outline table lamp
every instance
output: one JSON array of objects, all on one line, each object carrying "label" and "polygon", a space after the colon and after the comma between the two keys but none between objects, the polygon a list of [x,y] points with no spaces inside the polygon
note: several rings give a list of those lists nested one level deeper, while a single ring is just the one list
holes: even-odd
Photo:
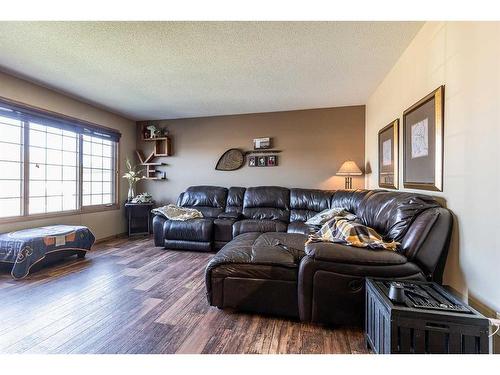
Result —
[{"label": "table lamp", "polygon": [[359,176],[363,174],[362,172],[355,162],[351,160],[346,160],[348,161],[345,161],[337,172],[336,175],[341,176],[345,176],[345,189],[352,189],[352,177],[350,176]]}]

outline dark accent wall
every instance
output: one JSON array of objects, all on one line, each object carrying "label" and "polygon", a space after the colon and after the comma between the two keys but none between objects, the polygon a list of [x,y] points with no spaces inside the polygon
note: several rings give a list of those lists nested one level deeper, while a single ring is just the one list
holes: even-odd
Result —
[{"label": "dark accent wall", "polygon": [[[344,179],[335,175],[342,162],[348,159],[354,160],[362,169],[364,164],[365,134],[365,106],[344,107],[265,113],[156,121],[152,122],[169,129],[172,140],[173,156],[156,159],[169,164],[160,168],[167,172],[167,180],[140,182],[139,191],[149,191],[156,201],[162,203],[174,202],[180,192],[190,185],[242,186],[275,185],[290,187],[333,189],[344,187]],[[223,152],[232,147],[250,151],[253,147],[252,140],[259,137],[272,137],[275,149],[283,150],[278,157],[278,167],[248,167],[247,165],[236,171],[215,171],[215,165]],[[137,137],[137,147],[147,155],[152,151],[152,142],[143,142],[138,128]],[[364,177],[353,178],[354,188],[364,188]]]}]

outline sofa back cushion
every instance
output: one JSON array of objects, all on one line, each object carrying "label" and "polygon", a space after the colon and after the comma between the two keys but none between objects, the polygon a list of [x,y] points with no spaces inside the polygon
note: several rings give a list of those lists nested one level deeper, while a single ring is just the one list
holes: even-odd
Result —
[{"label": "sofa back cushion", "polygon": [[377,192],[377,190],[372,190],[358,189],[356,190],[339,190],[335,191],[332,197],[330,204],[330,208],[342,208],[352,213],[357,214],[358,208],[363,199],[367,196]]},{"label": "sofa back cushion", "polygon": [[243,201],[246,188],[242,187],[230,187],[228,191],[226,207],[225,212],[241,214],[243,209]]},{"label": "sofa back cushion", "polygon": [[290,222],[304,222],[308,220],[318,213],[330,207],[330,203],[334,192],[332,191],[313,189],[304,189],[294,188],[290,190]]},{"label": "sofa back cushion", "polygon": [[372,194],[367,195],[359,205],[356,214],[364,224],[374,229],[383,236],[385,240],[394,240],[400,242],[404,237],[410,226],[421,213],[430,208],[440,207],[439,203],[433,198],[429,196],[414,193],[385,191],[377,191]]},{"label": "sofa back cushion", "polygon": [[243,214],[245,218],[258,220],[262,219],[277,220],[288,222],[290,215],[290,190],[282,187],[268,186],[261,186],[259,187],[251,187],[246,189],[243,204]]},{"label": "sofa back cushion", "polygon": [[203,217],[213,218],[217,217],[220,213],[224,212],[226,204],[228,190],[226,188],[213,186],[191,186],[184,192],[180,194],[177,204],[183,207],[194,208],[200,211],[205,216]]}]

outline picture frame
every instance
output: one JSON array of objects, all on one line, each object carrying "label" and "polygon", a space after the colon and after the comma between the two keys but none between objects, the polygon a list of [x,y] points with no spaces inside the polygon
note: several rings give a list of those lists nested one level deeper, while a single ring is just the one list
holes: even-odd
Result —
[{"label": "picture frame", "polygon": [[269,137],[265,137],[263,138],[259,138],[253,139],[253,146],[254,150],[268,149],[272,148],[272,139]]},{"label": "picture frame", "polygon": [[256,167],[257,165],[257,157],[255,156],[249,156],[248,159],[248,166],[251,167]]},{"label": "picture frame", "polygon": [[258,156],[257,159],[257,163],[258,167],[266,167],[267,165],[267,156]]},{"label": "picture frame", "polygon": [[378,183],[379,187],[391,189],[398,189],[399,185],[399,117],[383,128],[378,133]]},{"label": "picture frame", "polygon": [[443,191],[443,158],[444,102],[444,86],[440,86],[435,90],[404,111],[403,116],[403,184],[405,188],[438,191]]},{"label": "picture frame", "polygon": [[277,166],[277,155],[271,155],[267,157],[267,166],[268,166],[272,167]]}]

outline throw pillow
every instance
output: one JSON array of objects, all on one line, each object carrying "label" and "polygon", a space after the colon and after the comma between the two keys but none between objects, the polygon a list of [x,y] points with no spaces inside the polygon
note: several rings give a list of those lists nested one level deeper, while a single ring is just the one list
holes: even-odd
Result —
[{"label": "throw pillow", "polygon": [[334,217],[340,214],[344,211],[346,211],[342,208],[329,208],[331,209],[326,209],[313,216],[313,217],[306,221],[306,224],[309,225],[316,226],[320,226],[324,224],[330,220]]},{"label": "throw pillow", "polygon": [[319,231],[314,234],[309,236],[307,243],[316,242],[329,242],[340,243],[351,246],[358,247],[376,249],[384,249],[394,251],[396,251],[399,243],[394,241],[390,242],[385,242],[382,237],[372,228],[366,226],[356,221],[355,215],[350,214],[343,216],[340,215],[335,217],[323,225]]}]

